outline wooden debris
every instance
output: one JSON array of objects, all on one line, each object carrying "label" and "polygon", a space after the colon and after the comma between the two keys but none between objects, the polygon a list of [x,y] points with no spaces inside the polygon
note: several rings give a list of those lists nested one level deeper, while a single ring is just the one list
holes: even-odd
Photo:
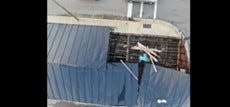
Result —
[{"label": "wooden debris", "polygon": [[[137,42],[137,46],[136,47],[133,47],[133,49],[138,49],[144,51],[145,53],[149,55],[150,58],[150,60],[152,62],[153,67],[156,73],[157,72],[157,70],[153,61],[153,59],[155,62],[158,62],[158,60],[154,56],[160,57],[154,52],[147,47],[146,47],[143,45],[141,43]],[[156,50],[156,49],[155,50]],[[154,56],[153,55],[154,55]]]}]

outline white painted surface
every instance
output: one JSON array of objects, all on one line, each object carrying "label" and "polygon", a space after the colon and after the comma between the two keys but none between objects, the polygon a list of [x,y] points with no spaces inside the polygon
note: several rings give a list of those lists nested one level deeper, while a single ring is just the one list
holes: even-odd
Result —
[{"label": "white painted surface", "polygon": [[143,2],[141,2],[140,5],[140,13],[139,17],[142,18],[143,10]]},{"label": "white painted surface", "polygon": [[[132,21],[116,20],[102,19],[84,18],[80,18],[79,16],[80,21],[75,20],[73,17],[63,16],[48,16],[48,23],[59,23],[74,24],[87,25],[106,26],[114,28],[114,32],[127,33],[139,34],[146,35],[158,35],[164,37],[170,37],[181,38],[181,33],[179,33],[179,29],[167,22],[159,20],[152,21],[151,19],[149,20],[141,20],[136,22]],[[144,23],[151,24],[151,28],[147,29],[142,27]]]},{"label": "white painted surface", "polygon": [[154,4],[154,12],[153,19],[156,19],[157,15],[157,4],[158,4],[157,0],[156,1]]},{"label": "white painted surface", "polygon": [[157,103],[167,103],[167,100],[163,99],[159,99],[158,98]]},{"label": "white painted surface", "polygon": [[133,4],[132,2],[128,2],[128,6],[127,9],[128,7],[127,13],[127,17],[130,18],[132,17]]}]

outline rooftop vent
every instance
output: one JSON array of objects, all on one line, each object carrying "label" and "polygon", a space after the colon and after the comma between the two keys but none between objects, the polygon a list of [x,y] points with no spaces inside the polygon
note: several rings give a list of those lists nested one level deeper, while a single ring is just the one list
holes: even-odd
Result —
[{"label": "rooftop vent", "polygon": [[151,28],[151,24],[143,24],[143,28]]}]

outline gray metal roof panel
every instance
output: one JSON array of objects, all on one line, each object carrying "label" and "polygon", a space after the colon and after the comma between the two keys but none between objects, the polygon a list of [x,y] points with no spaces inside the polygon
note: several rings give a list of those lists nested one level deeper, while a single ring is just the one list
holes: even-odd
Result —
[{"label": "gray metal roof panel", "polygon": [[74,42],[75,38],[76,38],[76,34],[78,30],[78,26],[73,26],[71,32],[70,32],[68,41],[64,49],[64,52],[60,62],[65,63],[67,64],[70,58],[71,58],[70,55],[74,45],[73,46]]},{"label": "gray metal roof panel", "polygon": [[54,99],[61,99],[59,93],[60,95],[60,92],[57,86],[57,84],[58,84],[56,80],[56,76],[54,75],[53,66],[50,64],[48,64],[47,69],[48,67],[47,71],[49,71],[47,73],[48,79],[50,83],[51,84],[47,84],[50,85],[51,89],[52,90],[48,90],[48,92],[53,92],[53,96],[49,96],[49,93],[48,96]]},{"label": "gray metal roof panel", "polygon": [[[90,103],[106,104],[113,105],[134,105],[136,104],[137,94],[136,90],[137,88],[137,81],[127,72],[125,66],[124,68],[122,64],[112,64],[114,65],[109,64],[107,70],[103,69],[81,68],[72,68],[68,66],[66,66],[55,64],[50,64],[56,71],[49,70],[48,73],[48,77],[50,81],[51,79],[49,88],[50,87],[56,92],[56,96],[55,97],[50,94],[48,94],[48,98],[55,99],[70,100],[83,102]],[[131,64],[127,64],[128,66],[133,67],[137,67],[137,65]],[[132,68],[134,71],[137,68]],[[73,70],[68,70],[68,69],[72,69]],[[49,91],[47,92],[51,92],[51,90]]]},{"label": "gray metal roof panel", "polygon": [[[84,102],[89,103],[105,104],[114,105],[123,105],[132,106],[136,104],[137,98],[137,82],[126,70],[124,66],[120,63],[113,63],[108,65],[107,69],[101,69],[85,68],[73,67],[64,65],[60,65],[59,66],[60,70],[54,71],[48,71],[48,76],[49,80],[54,80],[48,85],[52,85],[48,87],[50,87],[57,92],[55,98],[50,94],[48,94],[48,98],[55,99],[63,99],[67,100]],[[169,107],[174,106],[179,106],[183,104],[189,97],[189,76],[171,69],[167,69],[157,66],[158,72],[156,73],[151,70],[151,65],[146,65],[141,85],[140,94],[139,92],[140,99],[140,103],[145,107],[150,107],[161,106],[156,102],[158,98],[166,99],[169,103],[163,106]],[[137,64],[127,64],[132,70],[137,75]],[[58,64],[49,64],[55,68],[58,66]]]},{"label": "gray metal roof panel", "polygon": [[[156,107],[160,106],[169,107],[181,107],[181,106],[190,96],[190,76],[187,74],[176,71],[172,69],[166,68],[165,68],[158,66],[157,67],[158,72],[154,72],[150,65],[147,65],[144,72],[141,86],[140,95],[142,100],[141,103],[143,107]],[[157,103],[158,98],[159,99],[166,99],[167,103],[168,104],[161,104]]]},{"label": "gray metal roof panel", "polygon": [[55,56],[57,55],[55,54],[59,51],[57,51],[59,46],[62,41],[63,43],[62,38],[64,34],[64,32],[66,25],[62,24],[58,25],[59,27],[59,28],[53,41],[51,45],[51,47],[49,51],[48,52],[48,61],[51,62],[53,61]]},{"label": "gray metal roof panel", "polygon": [[[48,54],[50,50],[50,49],[52,46],[53,42],[55,39],[56,34],[59,26],[55,25],[53,25],[52,29],[49,34],[48,37],[48,41],[47,42],[48,44],[47,49]],[[48,30],[52,28],[48,26]],[[49,37],[49,35],[50,35],[50,36]]]},{"label": "gray metal roof panel", "polygon": [[84,33],[84,27],[83,26],[79,26],[77,30],[78,30],[76,33],[73,44],[71,51],[70,56],[68,63],[73,64],[75,64],[75,62],[77,58],[77,57],[81,51],[81,48],[80,48],[82,40],[84,36],[83,37]]},{"label": "gray metal roof panel", "polygon": [[106,27],[96,26],[76,25],[58,24],[53,24],[52,27],[49,23],[48,27],[48,31],[50,31],[48,38],[48,62],[58,63],[67,65],[71,65],[81,67],[90,67],[94,68],[95,67],[99,68],[104,66],[106,63],[106,58],[108,47],[108,39],[110,31],[110,28]]},{"label": "gray metal roof panel", "polygon": [[[89,36],[90,30],[91,27],[84,26],[84,27],[81,33],[80,32],[78,37],[82,39],[77,39],[81,41],[78,41],[79,44],[77,46],[76,51],[77,49],[77,54],[78,54],[76,58],[77,59],[73,59],[74,61],[73,65],[74,64],[81,66],[81,65],[85,66],[85,63],[90,63],[85,61],[86,60],[82,60],[83,58],[86,59],[85,56],[90,56],[94,53],[91,53],[87,52],[87,48],[89,39],[92,39],[90,38],[91,36],[90,34]],[[74,54],[76,54],[75,52]]]},{"label": "gray metal roof panel", "polygon": [[47,33],[48,31],[47,39],[50,35],[50,33],[53,27],[53,24],[48,24],[48,28]]},{"label": "gray metal roof panel", "polygon": [[71,26],[66,26],[65,31],[64,30],[63,35],[60,43],[59,44],[58,48],[57,48],[55,56],[53,61],[56,62],[60,62],[60,61],[62,57],[64,52],[65,52],[65,48],[66,44],[68,41],[67,41],[69,37],[70,29],[71,31],[72,26],[70,25]]}]

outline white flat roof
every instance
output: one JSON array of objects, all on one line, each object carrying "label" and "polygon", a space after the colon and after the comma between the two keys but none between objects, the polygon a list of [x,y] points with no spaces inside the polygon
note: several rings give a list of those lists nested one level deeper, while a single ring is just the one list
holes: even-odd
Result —
[{"label": "white flat roof", "polygon": [[[177,28],[173,25],[164,21],[159,20],[155,20],[147,19],[136,21],[117,20],[107,19],[103,19],[87,18],[83,18],[79,17],[80,20],[78,21],[73,18],[74,17],[64,16],[48,16],[48,23],[58,23],[71,24],[88,25],[105,26],[112,27],[114,28],[114,32],[123,33],[139,34],[144,35],[154,35],[170,37],[180,38],[182,37],[182,33],[180,32],[178,28]],[[143,24],[150,24],[151,26],[151,28],[143,28]]]}]

